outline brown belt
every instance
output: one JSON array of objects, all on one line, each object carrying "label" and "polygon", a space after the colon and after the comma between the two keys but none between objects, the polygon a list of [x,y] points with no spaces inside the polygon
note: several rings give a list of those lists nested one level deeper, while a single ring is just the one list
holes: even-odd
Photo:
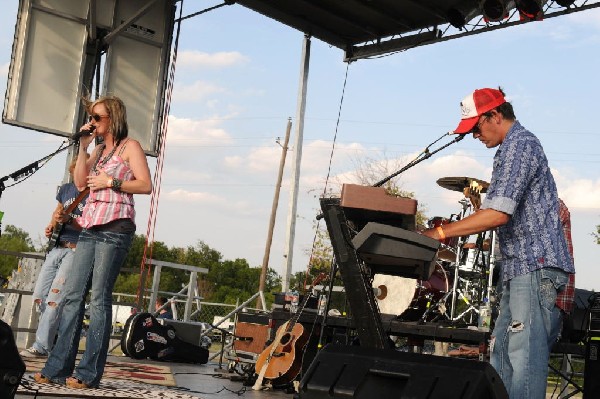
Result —
[{"label": "brown belt", "polygon": [[72,249],[76,248],[76,243],[73,243],[65,241],[60,241],[58,244],[58,246],[64,248],[68,248]]}]

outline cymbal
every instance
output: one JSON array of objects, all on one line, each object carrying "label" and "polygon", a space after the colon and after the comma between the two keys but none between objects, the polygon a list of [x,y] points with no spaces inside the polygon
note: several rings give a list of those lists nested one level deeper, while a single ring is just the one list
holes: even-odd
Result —
[{"label": "cymbal", "polygon": [[445,177],[437,180],[438,185],[449,190],[461,192],[466,188],[470,188],[474,182],[477,185],[482,187],[479,193],[485,193],[489,187],[489,183],[479,179],[468,177]]}]

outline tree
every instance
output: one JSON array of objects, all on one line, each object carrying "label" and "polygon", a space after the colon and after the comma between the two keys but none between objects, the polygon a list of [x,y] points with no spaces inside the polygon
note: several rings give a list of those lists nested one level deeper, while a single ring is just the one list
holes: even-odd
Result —
[{"label": "tree", "polygon": [[[32,241],[28,233],[23,230],[12,225],[6,225],[4,232],[0,237],[0,249],[17,252],[30,252],[35,251]],[[7,279],[18,266],[18,258],[11,256],[0,256],[0,278]]]},{"label": "tree", "polygon": [[[132,244],[122,269],[115,284],[114,292],[131,294],[136,295],[139,287],[141,262],[143,256],[146,239],[144,235],[135,235],[133,239]],[[174,261],[169,249],[163,242],[153,242],[151,249],[147,250],[146,255],[155,259],[165,261]],[[145,288],[150,289],[152,282],[152,275],[145,275]]]},{"label": "tree", "polygon": [[[146,258],[162,261],[205,268],[209,270],[219,266],[222,256],[218,251],[212,249],[200,240],[195,247],[189,245],[187,248],[175,247],[168,248],[163,242],[155,241],[146,250]],[[145,235],[135,235],[123,268],[130,273],[121,273],[115,285],[115,292],[137,294],[140,278],[141,263],[146,243]],[[160,291],[178,292],[189,283],[189,272],[179,269],[165,267],[161,270]],[[153,281],[152,267],[145,267],[145,289],[150,289]],[[201,296],[208,297],[203,289],[205,285],[201,274],[198,283]]]},{"label": "tree", "polygon": [[250,268],[245,259],[237,259],[233,261],[227,260],[221,263],[220,267],[216,267],[210,270],[207,277],[213,288],[213,292],[212,301],[227,303],[236,303],[238,299],[242,301],[249,298],[257,292],[261,269],[259,268]]},{"label": "tree", "polygon": [[592,234],[595,238],[596,239],[596,243],[600,245],[600,225],[597,225],[596,227],[597,229],[596,233],[592,233]]}]

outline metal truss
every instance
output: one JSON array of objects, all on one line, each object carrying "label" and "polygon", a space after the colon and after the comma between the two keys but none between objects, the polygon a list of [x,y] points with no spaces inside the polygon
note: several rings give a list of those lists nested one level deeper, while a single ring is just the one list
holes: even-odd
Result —
[{"label": "metal truss", "polygon": [[[509,8],[507,17],[499,21],[490,21],[485,18],[481,9],[476,10],[472,13],[469,21],[459,28],[449,23],[437,25],[400,35],[390,36],[384,40],[380,39],[349,47],[345,52],[344,62],[350,62],[367,58],[376,58],[422,46],[455,39],[532,22],[537,20],[523,19],[511,0],[506,2]],[[547,19],[560,16],[589,10],[600,6],[600,0],[577,0],[566,7],[559,4],[566,1],[543,1],[543,19]]]}]

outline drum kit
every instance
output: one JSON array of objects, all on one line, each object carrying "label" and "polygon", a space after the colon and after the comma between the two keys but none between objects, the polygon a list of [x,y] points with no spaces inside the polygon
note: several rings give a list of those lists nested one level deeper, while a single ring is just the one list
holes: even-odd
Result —
[{"label": "drum kit", "polygon": [[[434,271],[427,281],[379,274],[374,276],[373,285],[380,311],[387,314],[395,314],[402,321],[447,321],[458,324],[477,325],[480,321],[479,314],[481,308],[491,306],[495,301],[495,232],[483,232],[475,236],[456,237],[443,239],[437,255],[438,259]],[[460,211],[448,218],[437,216],[428,220],[426,228],[433,228],[457,221],[478,210],[481,204],[481,194],[487,191],[489,183],[478,179],[467,177],[445,177],[437,180],[437,184],[446,189],[463,193],[464,198],[459,201]]]}]

